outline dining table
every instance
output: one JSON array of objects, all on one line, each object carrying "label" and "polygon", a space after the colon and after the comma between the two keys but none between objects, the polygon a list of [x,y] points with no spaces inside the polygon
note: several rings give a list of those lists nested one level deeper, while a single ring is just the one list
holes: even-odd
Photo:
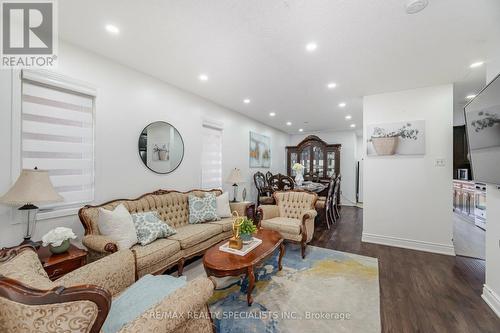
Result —
[{"label": "dining table", "polygon": [[317,193],[319,193],[326,189],[328,185],[323,183],[309,181],[305,181],[300,185],[296,185],[296,189],[299,189]]}]

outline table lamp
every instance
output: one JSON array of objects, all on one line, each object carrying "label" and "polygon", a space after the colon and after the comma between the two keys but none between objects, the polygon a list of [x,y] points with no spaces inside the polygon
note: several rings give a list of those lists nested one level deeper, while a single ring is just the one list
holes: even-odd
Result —
[{"label": "table lamp", "polygon": [[65,200],[55,190],[49,177],[48,171],[39,170],[35,167],[33,170],[23,169],[19,177],[9,191],[0,198],[0,202],[12,206],[20,206],[19,211],[27,211],[27,221],[26,232],[22,244],[28,244],[37,247],[35,243],[31,240],[31,236],[34,234],[36,222],[36,215],[39,208],[34,204],[58,202]]},{"label": "table lamp", "polygon": [[240,169],[234,168],[231,172],[229,176],[226,181],[227,183],[231,183],[233,187],[234,191],[234,197],[232,201],[233,202],[237,202],[238,183],[242,183],[243,181],[243,179],[241,175]]}]

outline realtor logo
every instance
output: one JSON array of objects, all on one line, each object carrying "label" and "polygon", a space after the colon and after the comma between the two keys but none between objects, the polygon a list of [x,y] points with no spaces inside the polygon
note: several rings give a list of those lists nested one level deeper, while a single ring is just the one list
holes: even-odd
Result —
[{"label": "realtor logo", "polygon": [[52,0],[24,2],[26,1],[20,1],[5,0],[1,2],[2,31],[1,54],[2,54],[1,65],[4,68],[49,67],[55,67],[57,57],[55,52],[57,44],[56,23],[56,3]]}]

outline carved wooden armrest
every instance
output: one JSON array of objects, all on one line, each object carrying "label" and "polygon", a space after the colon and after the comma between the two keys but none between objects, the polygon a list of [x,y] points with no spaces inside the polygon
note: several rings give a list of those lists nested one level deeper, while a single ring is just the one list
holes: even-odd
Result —
[{"label": "carved wooden armrest", "polygon": [[83,245],[92,250],[97,252],[104,253],[113,253],[118,251],[117,243],[105,236],[101,235],[96,235],[90,234],[84,236],[82,240]]},{"label": "carved wooden armrest", "polygon": [[311,219],[315,220],[314,219],[317,215],[317,211],[313,209],[312,209],[304,212],[302,216],[302,225],[305,229],[305,224],[307,220]]},{"label": "carved wooden armrest", "polygon": [[[97,308],[95,320],[94,321],[89,313],[85,310],[80,313],[73,313],[77,315],[85,314],[89,316],[90,333],[98,333],[100,330],[109,312],[111,304],[111,296],[108,291],[99,287],[92,285],[84,285],[67,288],[61,286],[48,290],[40,290],[31,288],[15,280],[0,275],[0,297],[3,297],[13,302],[22,304],[27,306],[46,305],[53,305],[54,308],[67,306],[63,303],[74,302],[93,302]],[[62,324],[53,322],[55,329]]]}]

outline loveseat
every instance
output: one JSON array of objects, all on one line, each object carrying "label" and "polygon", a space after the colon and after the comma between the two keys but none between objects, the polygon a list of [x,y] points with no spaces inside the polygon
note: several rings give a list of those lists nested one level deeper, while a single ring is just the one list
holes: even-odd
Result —
[{"label": "loveseat", "polygon": [[[0,332],[22,333],[47,332],[98,333],[106,319],[113,319],[109,315],[112,302],[136,283],[134,269],[134,254],[129,250],[119,251],[71,272],[55,281],[51,281],[42,266],[33,247],[26,245],[17,248],[0,250]],[[127,322],[116,332],[121,333],[154,332],[163,333],[171,332],[176,333],[196,332],[203,333],[213,332],[213,325],[208,311],[207,302],[213,293],[214,285],[210,279],[201,277],[191,281],[164,297],[157,303],[153,303],[144,311],[140,309],[136,318]]]},{"label": "loveseat", "polygon": [[[189,224],[189,213],[188,198],[190,194],[202,197],[209,191],[217,196],[222,194],[222,190],[194,190],[186,192],[160,190],[145,194],[135,199],[119,199],[95,206],[88,205],[79,210],[80,219],[85,229],[85,235],[82,240],[83,244],[89,249],[89,262],[118,251],[118,246],[114,241],[100,234],[98,224],[99,208],[112,210],[120,204],[125,206],[131,214],[141,212],[156,211],[162,220],[166,222],[172,227],[176,229],[177,233],[167,238],[159,239],[150,244],[143,246],[139,244],[135,245],[131,248],[136,262],[136,277],[139,278],[147,274],[159,274],[177,264],[179,275],[182,274],[184,263],[186,259],[200,255],[211,246],[223,240],[231,237],[233,218],[224,218],[218,221],[195,224]],[[231,212],[236,211],[242,216],[247,214],[247,210],[251,208],[248,203],[230,203]]]}]

